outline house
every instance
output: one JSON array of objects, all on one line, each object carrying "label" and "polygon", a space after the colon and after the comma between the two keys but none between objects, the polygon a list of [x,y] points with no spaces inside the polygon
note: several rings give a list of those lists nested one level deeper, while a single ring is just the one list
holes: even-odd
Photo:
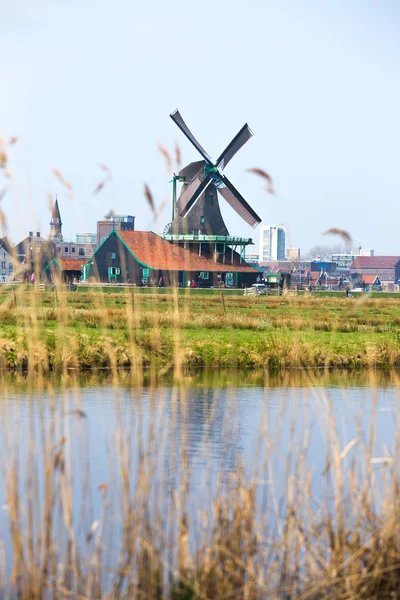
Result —
[{"label": "house", "polygon": [[379,278],[380,281],[384,287],[390,287],[400,280],[400,256],[359,256],[352,262],[350,269],[350,273],[353,283],[362,285],[362,278],[367,275],[372,275]]},{"label": "house", "polygon": [[7,239],[8,238],[0,238],[0,283],[4,283],[9,281],[13,279],[14,273],[14,262],[12,254],[12,250]]},{"label": "house", "polygon": [[207,287],[218,286],[239,287],[254,283],[259,272],[244,261],[238,253],[234,253],[232,261],[227,264],[217,261],[171,243],[152,232],[140,231],[121,231],[113,230],[94,253],[91,259],[83,268],[83,280],[91,278],[105,282],[126,282],[138,285],[159,284],[169,286],[188,286]]},{"label": "house", "polygon": [[76,259],[66,259],[54,258],[45,268],[44,270],[47,276],[54,282],[59,282],[72,283],[80,280],[82,272],[82,260]]},{"label": "house", "polygon": [[362,283],[363,287],[370,289],[372,289],[381,290],[382,286],[382,285],[381,281],[377,275],[363,275],[362,278]]},{"label": "house", "polygon": [[319,272],[311,272],[309,279],[309,285],[312,287],[317,287],[322,288],[326,290],[340,290],[345,287],[346,281],[342,274],[341,276],[334,275],[330,275],[326,270],[322,270]]},{"label": "house", "polygon": [[36,265],[46,265],[54,257],[54,244],[50,241],[42,237],[40,232],[36,232],[35,236],[33,231],[30,231],[28,236],[12,248],[12,254],[18,262],[24,265],[26,269],[34,269]]}]

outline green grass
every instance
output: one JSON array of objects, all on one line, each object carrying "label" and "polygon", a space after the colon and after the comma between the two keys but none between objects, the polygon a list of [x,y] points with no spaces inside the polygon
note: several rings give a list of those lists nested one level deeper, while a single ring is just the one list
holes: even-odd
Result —
[{"label": "green grass", "polygon": [[134,364],[164,366],[176,362],[178,343],[180,361],[187,366],[265,368],[272,370],[293,367],[335,366],[356,368],[364,366],[396,366],[400,364],[400,303],[397,299],[380,295],[376,298],[368,296],[348,299],[341,296],[295,296],[251,298],[223,291],[224,303],[220,291],[154,289],[132,290],[108,288],[105,294],[99,288],[72,292],[35,292],[29,287],[21,286],[16,293],[16,306],[12,292],[2,289],[0,293],[0,359],[3,366],[9,368],[43,368],[47,371],[69,368],[80,369],[103,367],[128,367]]}]

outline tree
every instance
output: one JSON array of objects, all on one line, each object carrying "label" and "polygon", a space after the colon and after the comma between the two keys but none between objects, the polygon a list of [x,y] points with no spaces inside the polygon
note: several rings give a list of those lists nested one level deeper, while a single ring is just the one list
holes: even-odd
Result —
[{"label": "tree", "polygon": [[331,254],[339,254],[346,253],[346,250],[342,244],[336,244],[331,246],[320,245],[316,245],[311,248],[305,257],[309,260],[313,260],[319,257],[323,261],[331,261]]}]

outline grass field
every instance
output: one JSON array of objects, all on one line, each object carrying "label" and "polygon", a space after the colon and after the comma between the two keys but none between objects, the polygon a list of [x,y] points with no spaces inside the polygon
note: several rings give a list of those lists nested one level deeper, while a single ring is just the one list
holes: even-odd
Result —
[{"label": "grass field", "polygon": [[240,292],[209,290],[133,290],[106,288],[81,288],[74,292],[59,289],[55,292],[36,292],[29,286],[21,286],[16,290],[3,288],[0,292],[0,364],[7,368],[52,370],[142,366],[172,367],[178,362],[180,366],[257,368],[275,370],[291,367],[386,367],[400,365],[400,303],[397,298],[381,294],[376,296],[362,295],[348,299],[341,295],[286,296],[278,297],[245,297]]}]

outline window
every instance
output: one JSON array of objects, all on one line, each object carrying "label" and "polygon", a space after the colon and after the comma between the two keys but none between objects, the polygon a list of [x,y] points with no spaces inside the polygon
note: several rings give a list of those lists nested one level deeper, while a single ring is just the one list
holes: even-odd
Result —
[{"label": "window", "polygon": [[203,224],[204,224],[205,220],[205,218],[206,217],[202,216],[200,218],[200,223]]},{"label": "window", "polygon": [[85,248],[79,248],[79,253],[78,251],[79,256],[84,256],[85,254]]},{"label": "window", "polygon": [[57,252],[61,252],[61,247],[58,247],[57,250]]},{"label": "window", "polygon": [[4,261],[1,262],[1,267],[2,269],[6,269],[6,262]]},{"label": "window", "polygon": [[69,250],[67,246],[65,247],[64,248],[64,252],[67,253],[68,253],[68,249]]},{"label": "window", "polygon": [[213,195],[211,194],[210,193],[209,198],[210,204],[213,204]]},{"label": "window", "polygon": [[209,278],[209,272],[200,272],[200,278],[203,280],[208,280]]},{"label": "window", "polygon": [[9,271],[12,271],[13,270],[13,266],[10,262],[9,264]]},{"label": "window", "polygon": [[71,250],[72,253],[75,253],[76,252],[76,248],[74,247],[72,247]]},{"label": "window", "polygon": [[111,254],[111,259],[114,260],[116,259],[116,254],[117,253],[113,252]]}]

